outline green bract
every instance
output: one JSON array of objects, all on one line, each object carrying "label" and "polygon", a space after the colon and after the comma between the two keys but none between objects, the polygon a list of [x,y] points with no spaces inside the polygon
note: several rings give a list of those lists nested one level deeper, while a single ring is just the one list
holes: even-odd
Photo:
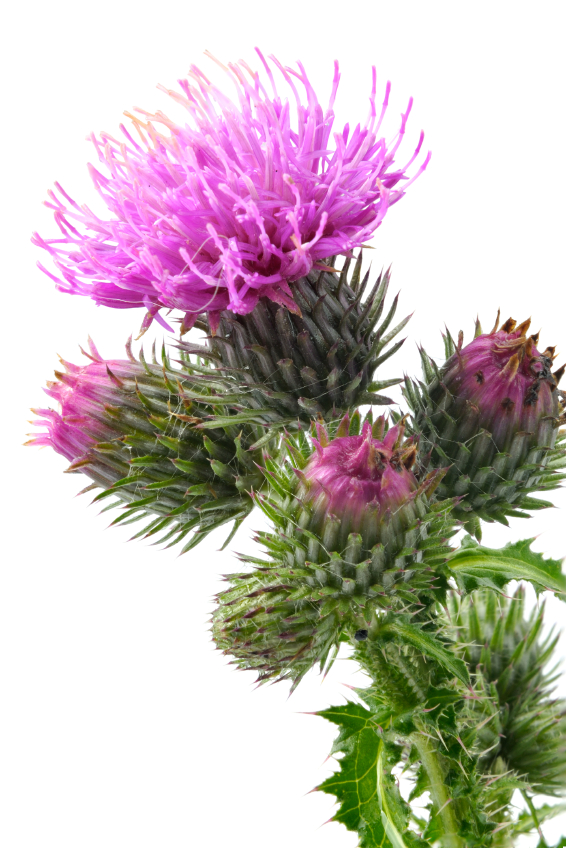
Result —
[{"label": "green bract", "polygon": [[263,299],[248,316],[224,312],[219,326],[208,347],[182,342],[182,347],[207,359],[222,371],[226,392],[240,392],[238,403],[243,409],[254,410],[258,419],[274,426],[294,426],[298,419],[309,427],[311,419],[320,416],[330,421],[363,404],[390,404],[390,398],[375,393],[402,381],[398,379],[373,380],[375,371],[400,348],[404,340],[388,346],[408,322],[408,317],[390,329],[397,305],[397,296],[384,316],[385,298],[389,284],[389,272],[380,275],[364,301],[363,297],[369,280],[369,271],[361,280],[361,253],[349,278],[350,259],[346,261],[340,274],[326,271],[312,272],[292,284],[297,307],[295,311]]},{"label": "green bract", "polygon": [[566,790],[566,700],[553,698],[552,693],[557,678],[555,650],[559,636],[543,632],[544,607],[526,613],[524,588],[519,588],[510,599],[485,590],[475,592],[473,597],[459,603],[455,595],[452,600],[452,615],[457,631],[457,639],[481,697],[469,700],[469,708],[478,721],[491,717],[482,727],[479,738],[481,767],[484,771],[496,773],[511,770],[535,793],[550,795],[563,794]]}]

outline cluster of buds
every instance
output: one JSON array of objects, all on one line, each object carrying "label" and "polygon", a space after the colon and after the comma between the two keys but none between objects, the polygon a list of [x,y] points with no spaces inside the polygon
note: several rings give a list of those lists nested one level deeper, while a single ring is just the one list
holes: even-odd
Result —
[{"label": "cluster of buds", "polygon": [[322,424],[317,427],[318,439],[308,440],[304,433],[287,441],[289,460],[284,468],[266,460],[266,473],[271,486],[270,494],[258,496],[259,505],[274,524],[274,532],[259,534],[258,540],[267,550],[270,560],[243,559],[256,567],[253,572],[229,575],[230,588],[219,595],[213,622],[214,641],[242,668],[256,669],[260,680],[274,677],[291,679],[296,683],[314,664],[329,665],[343,639],[365,640],[377,626],[378,613],[396,609],[416,612],[444,596],[446,583],[441,566],[456,528],[450,517],[451,501],[438,502],[432,498],[443,472],[434,472],[419,484],[412,471],[417,449],[413,439],[405,441],[403,423],[388,429],[385,417],[365,421],[359,432],[360,419],[358,413],[351,421],[346,415],[332,440]]}]

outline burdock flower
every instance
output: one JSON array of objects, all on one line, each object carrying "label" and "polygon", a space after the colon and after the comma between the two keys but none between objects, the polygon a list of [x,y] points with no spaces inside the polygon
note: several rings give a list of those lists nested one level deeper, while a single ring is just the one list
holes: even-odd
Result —
[{"label": "burdock flower", "polygon": [[[233,427],[225,422],[229,413],[215,395],[211,385],[208,398],[195,391],[190,376],[191,363],[186,359],[184,371],[174,370],[165,356],[161,364],[136,359],[127,346],[127,360],[104,360],[90,342],[90,364],[79,366],[64,361],[65,371],[56,372],[56,381],[48,383],[47,394],[59,404],[61,410],[39,409],[33,411],[40,417],[34,424],[40,428],[28,444],[51,447],[71,462],[68,471],[83,473],[94,482],[86,489],[102,488],[97,500],[110,496],[125,510],[113,523],[149,518],[150,522],[138,535],[152,535],[166,529],[166,538],[176,542],[195,530],[184,550],[190,549],[215,527],[235,520],[235,529],[252,508],[253,502],[248,492],[261,486],[263,478],[256,465],[261,458],[260,452],[248,450],[263,432],[250,425]],[[205,428],[215,411],[223,415],[223,427]]]},{"label": "burdock flower", "polygon": [[285,467],[267,460],[266,469],[273,490],[256,498],[273,525],[272,531],[258,535],[258,540],[267,550],[269,559],[243,558],[256,570],[227,576],[230,588],[218,596],[218,606],[213,616],[213,633],[216,643],[240,668],[257,670],[260,680],[275,677],[297,681],[317,662],[322,667],[332,661],[342,640],[365,638],[377,623],[379,611],[423,611],[430,603],[443,598],[447,586],[441,569],[450,536],[455,532],[450,517],[451,502],[439,503],[430,498],[442,471],[419,484],[410,469],[416,455],[413,441],[404,442],[402,423],[388,430],[383,416],[372,425],[368,420],[359,433],[359,414],[343,420],[334,439],[319,425],[315,452],[302,434],[288,442],[291,460]]},{"label": "burdock flower", "polygon": [[548,346],[542,353],[537,347],[539,334],[528,335],[530,319],[519,325],[511,318],[498,328],[499,316],[491,333],[483,334],[478,324],[474,340],[465,347],[461,336],[457,346],[447,337],[448,360],[440,371],[423,351],[423,364],[427,385],[422,392],[411,380],[406,383],[406,396],[416,414],[416,428],[423,434],[423,448],[430,451],[432,465],[449,469],[439,489],[445,496],[460,495],[459,509],[471,528],[480,531],[476,518],[507,523],[506,515],[527,516],[524,511],[549,506],[547,502],[529,497],[529,493],[554,488],[560,479],[556,472],[563,464],[564,452],[560,445],[563,438],[558,432],[563,404],[557,386],[564,373],[564,367],[552,372],[556,348]]},{"label": "burdock flower", "polygon": [[93,141],[106,174],[91,166],[92,179],[110,214],[100,217],[85,206],[80,206],[58,185],[48,204],[63,235],[58,239],[33,238],[51,254],[61,276],[47,272],[62,291],[90,296],[98,303],[118,308],[147,307],[146,326],[162,307],[185,311],[185,327],[191,326],[199,313],[208,312],[213,327],[219,312],[228,309],[238,314],[250,313],[262,296],[297,311],[291,283],[308,274],[322,260],[337,254],[347,254],[370,238],[387,212],[428,164],[428,155],[410,179],[407,173],[420,151],[423,135],[409,161],[397,167],[395,157],[403,138],[412,100],[402,117],[399,129],[389,144],[379,134],[389,99],[389,83],[381,109],[377,108],[375,68],[368,119],[351,130],[348,124],[339,132],[333,131],[333,107],[340,77],[336,63],[329,105],[323,110],[300,62],[296,71],[271,60],[293,104],[279,92],[272,68],[258,50],[265,77],[242,62],[224,68],[237,89],[237,104],[220,91],[193,65],[188,80],[180,81],[182,93],[169,92],[172,98],[186,108],[190,123],[181,126],[160,112],[155,115],[139,110],[147,122],[131,116],[133,131],[122,126],[122,142],[104,133]]}]

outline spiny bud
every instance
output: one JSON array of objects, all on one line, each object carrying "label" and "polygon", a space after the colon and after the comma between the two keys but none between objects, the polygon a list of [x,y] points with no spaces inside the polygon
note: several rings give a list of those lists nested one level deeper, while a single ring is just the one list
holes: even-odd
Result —
[{"label": "spiny bud", "polygon": [[209,427],[214,414],[219,408],[212,391],[208,397],[196,393],[189,376],[190,363],[185,362],[185,372],[174,370],[165,356],[162,364],[145,362],[142,351],[139,362],[127,346],[128,360],[103,360],[91,341],[88,365],[78,366],[64,361],[65,371],[56,372],[57,380],[48,384],[47,394],[59,403],[61,412],[48,409],[33,410],[42,417],[34,423],[45,429],[34,435],[29,444],[48,445],[72,462],[67,471],[85,473],[93,482],[85,491],[98,487],[103,489],[95,501],[112,495],[125,510],[113,523],[133,521],[146,516],[152,519],[137,536],[151,536],[165,529],[165,540],[179,541],[194,529],[194,535],[182,551],[190,549],[215,527],[232,520],[238,525],[254,506],[249,491],[262,485],[263,477],[255,463],[260,460],[259,452],[248,450],[263,432],[252,427]]},{"label": "spiny bud", "polygon": [[525,511],[549,506],[547,502],[529,497],[530,493],[554,488],[560,479],[555,472],[563,464],[564,450],[559,446],[563,439],[557,428],[563,421],[561,395],[556,388],[565,368],[552,372],[555,349],[548,346],[542,353],[537,347],[538,335],[528,335],[530,320],[518,325],[510,318],[499,330],[497,321],[491,333],[483,334],[478,323],[476,338],[464,347],[462,335],[456,347],[449,335],[445,340],[449,358],[440,371],[424,351],[422,357],[426,386],[420,389],[414,382],[406,380],[405,394],[415,414],[415,429],[422,434],[422,453],[430,452],[431,467],[449,469],[438,491],[445,497],[458,495],[461,499],[457,512],[466,520],[469,528],[479,533],[478,518],[507,523],[507,516],[528,516]]},{"label": "spiny bud", "polygon": [[268,550],[269,560],[246,559],[256,570],[227,576],[232,587],[218,596],[218,606],[213,616],[213,635],[218,646],[241,668],[258,670],[260,680],[273,677],[293,679],[295,685],[313,665],[331,663],[343,639],[358,639],[373,628],[380,610],[421,609],[443,597],[447,586],[441,568],[449,547],[446,540],[455,532],[449,513],[453,502],[435,503],[430,498],[441,474],[435,473],[419,485],[410,469],[414,454],[413,441],[403,442],[403,424],[388,430],[385,419],[367,420],[360,433],[359,414],[343,420],[333,441],[319,424],[315,450],[304,433],[287,440],[290,461],[282,466],[266,460],[266,472],[271,485],[270,495],[257,495],[258,504],[273,523],[273,531],[259,534],[257,539]]},{"label": "spiny bud", "polygon": [[510,599],[481,589],[462,602],[455,596],[451,598],[452,614],[462,655],[476,679],[477,697],[467,701],[473,722],[478,724],[478,745],[481,752],[480,763],[483,771],[494,775],[512,770],[528,784],[534,792],[551,795],[562,794],[566,772],[566,702],[552,697],[558,637],[551,633],[543,634],[544,607],[526,613],[524,590],[521,586]]},{"label": "spiny bud", "polygon": [[[379,393],[401,379],[374,380],[375,370],[400,348],[404,339],[388,346],[408,322],[408,317],[389,330],[396,309],[397,297],[383,318],[384,303],[389,283],[389,272],[379,276],[366,299],[362,300],[369,278],[369,272],[361,278],[361,253],[350,276],[350,259],[346,261],[339,275],[331,270],[313,271],[293,283],[295,309],[261,298],[253,311],[245,315],[224,312],[207,348],[184,342],[181,347],[212,362],[224,373],[226,390],[231,393],[240,388],[239,406],[254,409],[269,426],[296,427],[297,419],[309,426],[312,418],[321,417],[328,421],[336,420],[342,414],[363,404],[391,404],[391,399]],[[241,392],[241,380],[246,384],[246,392]],[[333,266],[334,257],[327,261]]]},{"label": "spiny bud", "polygon": [[[316,451],[300,475],[301,485],[297,496],[312,506],[314,516],[320,516],[321,520],[330,515],[340,518],[342,535],[349,532],[359,532],[367,525],[373,526],[377,537],[386,513],[393,513],[411,500],[418,487],[418,482],[411,471],[416,455],[416,446],[411,439],[403,443],[404,425],[396,426],[390,429],[382,440],[373,437],[371,422],[367,421],[363,427],[361,435],[339,437],[329,442],[326,431],[319,425],[318,430],[323,442],[313,439]],[[388,521],[393,520],[389,514]]]}]

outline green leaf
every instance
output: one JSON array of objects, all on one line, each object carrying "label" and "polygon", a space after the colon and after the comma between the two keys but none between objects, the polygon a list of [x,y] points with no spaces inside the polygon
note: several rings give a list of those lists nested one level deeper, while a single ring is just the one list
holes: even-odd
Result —
[{"label": "green leaf", "polygon": [[413,625],[396,621],[385,624],[384,630],[395,635],[402,641],[411,645],[436,661],[447,671],[466,685],[470,682],[467,668],[465,662],[455,656],[437,639]]},{"label": "green leaf", "polygon": [[331,707],[316,714],[340,727],[340,733],[333,746],[332,753],[342,750],[342,744],[352,735],[361,731],[370,723],[375,727],[386,725],[392,714],[391,710],[387,708],[372,713],[363,706],[352,702],[348,702],[344,705],[339,707]]},{"label": "green leaf", "polygon": [[333,708],[322,713],[324,717],[339,725],[342,731],[334,746],[334,751],[342,751],[345,755],[339,762],[339,770],[318,787],[321,791],[335,796],[340,805],[333,819],[342,823],[351,831],[360,831],[365,825],[369,825],[365,834],[367,847],[387,845],[385,831],[381,818],[381,810],[377,792],[377,766],[380,747],[380,739],[370,711],[350,703],[343,707]]},{"label": "green leaf", "polygon": [[398,759],[398,751],[385,740],[384,731],[392,715],[391,709],[382,708],[372,711],[361,705],[349,702],[339,707],[332,707],[318,714],[340,727],[340,732],[331,752],[345,754],[339,761],[339,770],[317,788],[336,797],[340,806],[333,820],[343,823],[350,831],[357,831],[360,837],[359,848],[413,848],[428,845],[407,829],[408,807],[401,798],[394,779],[389,772],[390,765]]},{"label": "green leaf", "polygon": [[566,576],[562,572],[562,564],[560,560],[546,559],[539,553],[532,551],[530,547],[535,538],[507,544],[503,549],[489,549],[479,544],[469,537],[465,537],[460,548],[448,556],[447,565],[462,591],[469,592],[480,586],[499,589],[511,580],[526,580],[533,584],[537,592],[550,590],[560,595],[566,595]]}]

